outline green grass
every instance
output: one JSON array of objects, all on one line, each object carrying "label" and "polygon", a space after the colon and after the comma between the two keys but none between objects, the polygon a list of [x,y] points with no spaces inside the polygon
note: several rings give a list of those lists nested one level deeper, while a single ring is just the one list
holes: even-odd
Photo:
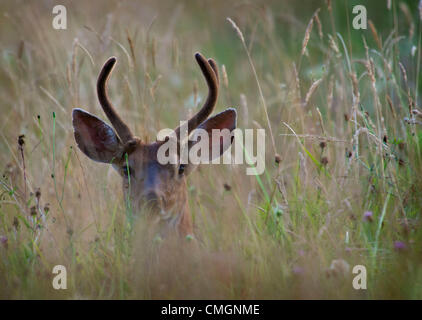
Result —
[{"label": "green grass", "polygon": [[[238,299],[311,299],[318,298],[369,299],[422,299],[421,255],[422,125],[406,123],[411,109],[420,108],[420,79],[421,22],[415,1],[393,1],[389,11],[385,2],[362,1],[376,30],[353,30],[351,26],[353,1],[333,1],[331,12],[324,1],[310,1],[300,5],[285,1],[232,2],[222,1],[189,2],[107,2],[63,3],[68,9],[68,31],[55,31],[51,26],[51,8],[44,2],[19,4],[7,0],[0,5],[0,95],[1,99],[0,142],[0,298],[14,299],[131,299],[219,298]],[[238,128],[266,128],[266,170],[261,176],[246,176],[246,165],[203,166],[189,177],[189,204],[195,225],[195,241],[156,238],[143,218],[135,214],[121,192],[120,178],[109,165],[92,162],[76,148],[71,121],[71,109],[79,106],[105,119],[96,97],[95,82],[102,63],[114,54],[119,60],[109,84],[111,99],[131,128],[142,139],[154,140],[159,129],[175,126],[198,108],[206,94],[206,87],[192,56],[196,50],[216,59],[221,71],[221,89],[216,112],[233,105],[238,111]],[[356,264],[367,267],[367,290],[352,289],[352,269]],[[60,264],[67,267],[68,290],[53,290],[53,267]],[[303,56],[302,45],[308,24],[317,8],[319,21],[315,20]],[[18,135],[25,134],[24,162],[18,144]],[[350,269],[330,268],[334,260],[346,262]],[[244,37],[244,43],[226,17],[231,17]],[[372,212],[371,219],[363,219],[366,211]],[[276,153],[281,157],[280,164],[275,162]]]}]

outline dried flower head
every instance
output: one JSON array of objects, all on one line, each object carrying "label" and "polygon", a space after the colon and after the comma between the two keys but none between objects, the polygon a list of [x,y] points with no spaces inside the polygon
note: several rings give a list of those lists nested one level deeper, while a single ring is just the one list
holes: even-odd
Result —
[{"label": "dried flower head", "polygon": [[30,215],[32,216],[36,216],[37,215],[37,211],[35,206],[32,206],[30,209]]},{"label": "dried flower head", "polygon": [[398,146],[400,150],[404,150],[406,146],[406,143],[404,142],[400,142],[399,141]]},{"label": "dried flower head", "polygon": [[388,139],[387,135],[384,135],[383,137],[383,141],[384,143],[388,143]]},{"label": "dried flower head", "polygon": [[19,227],[19,221],[17,217],[15,216],[13,219],[13,227],[17,230]]},{"label": "dried flower head", "polygon": [[37,188],[35,192],[35,196],[39,202],[41,196],[41,192],[40,188]]},{"label": "dried flower head", "polygon": [[21,148],[25,143],[25,139],[24,141],[25,138],[25,135],[23,134],[21,135],[19,135],[18,139],[18,143]]},{"label": "dried flower head", "polygon": [[419,110],[415,108],[415,109],[412,110],[412,114],[416,116],[417,117],[422,118],[422,112]]}]

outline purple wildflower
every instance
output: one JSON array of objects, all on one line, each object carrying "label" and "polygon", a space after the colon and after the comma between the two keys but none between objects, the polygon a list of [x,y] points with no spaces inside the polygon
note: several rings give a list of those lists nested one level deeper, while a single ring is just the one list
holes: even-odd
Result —
[{"label": "purple wildflower", "polygon": [[372,222],[373,220],[373,215],[372,211],[365,211],[363,217],[363,221]]},{"label": "purple wildflower", "polygon": [[8,238],[5,236],[0,236],[0,243],[7,248],[8,244]]},{"label": "purple wildflower", "polygon": [[405,243],[401,241],[395,241],[394,244],[394,249],[398,251],[402,251],[407,249],[407,247],[406,243]]},{"label": "purple wildflower", "polygon": [[302,267],[298,266],[294,266],[292,271],[293,271],[294,274],[299,275],[303,274],[304,273],[304,269]]}]

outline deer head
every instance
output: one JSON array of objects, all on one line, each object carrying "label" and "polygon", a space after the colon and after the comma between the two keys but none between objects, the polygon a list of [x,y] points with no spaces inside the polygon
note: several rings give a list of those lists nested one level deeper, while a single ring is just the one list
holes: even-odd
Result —
[{"label": "deer head", "polygon": [[[112,127],[97,117],[79,108],[73,110],[72,114],[75,139],[80,150],[91,159],[95,161],[111,164],[122,177],[124,194],[131,202],[133,209],[138,212],[145,206],[149,207],[164,231],[175,229],[182,234],[191,234],[193,230],[187,200],[186,175],[192,171],[195,165],[178,163],[162,165],[157,158],[158,148],[165,142],[159,141],[148,143],[133,135],[131,131],[118,114],[108,98],[107,89],[107,82],[117,59],[111,56],[104,65],[99,75],[97,83],[97,92],[99,100],[104,112],[111,123]],[[212,59],[205,59],[200,53],[196,53],[195,58],[206,80],[209,91],[207,99],[201,109],[187,122],[188,135],[196,128],[204,129],[209,135],[212,144],[212,129],[227,129],[233,131],[236,126],[236,111],[230,108],[208,119],[214,108],[218,94],[219,81],[217,65]],[[228,142],[218,141],[221,145],[220,156],[230,146],[232,139]],[[180,127],[175,128],[177,143],[180,143]]]}]

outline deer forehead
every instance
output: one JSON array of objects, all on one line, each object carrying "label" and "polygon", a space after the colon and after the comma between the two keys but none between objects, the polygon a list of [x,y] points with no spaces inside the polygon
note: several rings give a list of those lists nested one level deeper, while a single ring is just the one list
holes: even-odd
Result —
[{"label": "deer forehead", "polygon": [[[155,175],[166,176],[169,172],[174,170],[173,166],[168,165],[164,165],[160,164],[157,158],[157,154],[160,144],[156,143],[150,144],[146,144],[138,143],[135,148],[127,152],[128,156],[127,161],[130,167],[136,170],[136,176],[140,178],[144,177],[148,175]],[[127,164],[125,159],[123,165]]]}]

